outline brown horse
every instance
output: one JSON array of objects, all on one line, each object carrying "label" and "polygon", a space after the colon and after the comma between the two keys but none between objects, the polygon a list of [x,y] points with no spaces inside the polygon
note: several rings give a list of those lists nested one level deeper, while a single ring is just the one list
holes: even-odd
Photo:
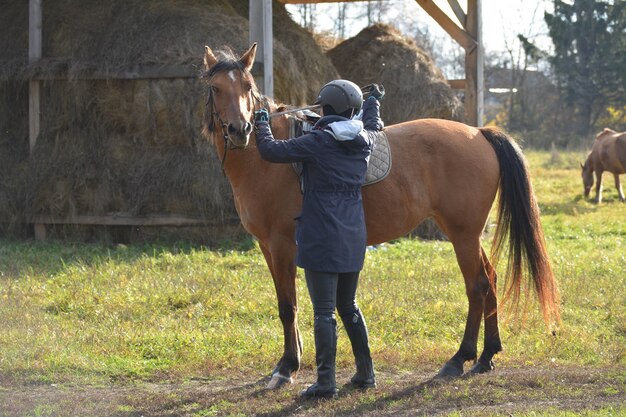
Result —
[{"label": "brown horse", "polygon": [[583,184],[584,188],[584,196],[588,197],[594,182],[593,174],[595,173],[596,181],[596,191],[595,202],[600,204],[602,197],[602,175],[604,171],[608,171],[613,174],[620,201],[626,202],[620,182],[619,175],[626,173],[626,132],[617,132],[610,129],[606,128],[597,135],[592,148],[584,164],[581,164]]},{"label": "brown horse", "polygon": [[[520,295],[533,287],[538,297],[546,323],[559,318],[557,288],[546,251],[538,211],[524,159],[518,147],[503,132],[488,128],[479,129],[448,120],[423,119],[385,127],[393,155],[393,168],[386,179],[362,189],[369,245],[405,236],[427,217],[432,217],[451,241],[464,279],[469,308],[464,335],[459,349],[440,371],[439,376],[458,376],[463,374],[464,362],[474,360],[470,373],[482,373],[493,369],[492,357],[502,349],[498,326],[496,287],[497,278],[493,263],[508,240],[509,252],[505,298],[518,308]],[[299,369],[302,347],[297,322],[295,223],[302,201],[297,176],[290,164],[272,164],[261,159],[254,141],[250,141],[253,112],[262,106],[276,112],[278,106],[258,93],[250,70],[253,65],[256,43],[239,58],[223,53],[219,60],[207,46],[204,59],[209,92],[205,114],[205,135],[213,140],[232,188],[236,206],[243,225],[258,241],[272,276],[277,294],[279,314],[284,328],[284,352],[273,373],[268,388],[274,388],[289,382]],[[490,261],[481,245],[481,235],[498,190],[500,190],[498,223]],[[277,138],[287,138],[287,116],[272,118],[272,129]],[[485,323],[484,349],[477,362],[477,340],[482,319]]]}]

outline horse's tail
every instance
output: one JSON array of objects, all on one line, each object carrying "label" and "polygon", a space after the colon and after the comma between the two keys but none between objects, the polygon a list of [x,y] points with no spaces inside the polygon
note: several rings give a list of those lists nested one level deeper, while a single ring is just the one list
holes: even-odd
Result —
[{"label": "horse's tail", "polygon": [[[508,237],[508,262],[503,303],[510,301],[512,308],[518,308],[522,291],[527,292],[529,285],[534,286],[546,324],[560,321],[559,298],[557,286],[546,249],[544,236],[539,216],[539,209],[533,191],[525,158],[517,144],[503,132],[494,128],[480,128],[482,133],[492,146],[498,158],[500,169],[500,176],[498,210],[498,220],[491,255],[491,262],[495,266]],[[528,277],[525,281],[524,276]]]}]

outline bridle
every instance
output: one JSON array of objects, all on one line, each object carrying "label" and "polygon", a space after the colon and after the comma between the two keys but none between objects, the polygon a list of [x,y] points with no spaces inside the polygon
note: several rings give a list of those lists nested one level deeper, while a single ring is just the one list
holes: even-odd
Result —
[{"label": "bridle", "polygon": [[[223,172],[228,150],[246,149],[247,145],[240,145],[233,142],[229,136],[227,123],[223,120],[216,107],[214,93],[211,85],[209,85],[209,90],[207,100],[204,106],[209,109],[211,118],[209,121],[209,131],[212,131],[215,124],[214,119],[217,119],[221,127],[224,143],[224,152],[221,161],[221,168]],[[252,99],[254,104],[261,104],[263,100],[259,96],[254,89],[251,91]],[[253,110],[261,107],[253,104]],[[249,123],[254,123],[254,121],[250,119]]]}]

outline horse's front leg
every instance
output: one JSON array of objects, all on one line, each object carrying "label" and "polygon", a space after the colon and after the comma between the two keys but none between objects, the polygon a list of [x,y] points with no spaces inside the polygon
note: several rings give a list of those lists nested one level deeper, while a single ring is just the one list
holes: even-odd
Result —
[{"label": "horse's front leg", "polygon": [[595,171],[596,181],[596,193],[595,202],[599,204],[600,202],[601,204],[602,196],[602,171]]},{"label": "horse's front leg", "polygon": [[299,368],[302,351],[302,345],[297,322],[297,295],[295,279],[296,275],[295,254],[295,244],[292,239],[279,237],[270,242],[261,242],[260,246],[272,275],[277,295],[279,314],[284,330],[284,353],[273,371],[267,389],[275,389],[292,382]]},{"label": "horse's front leg", "polygon": [[621,202],[626,202],[626,201],[622,188],[620,181],[619,174],[617,173],[614,174],[615,186],[618,192],[619,198]]}]

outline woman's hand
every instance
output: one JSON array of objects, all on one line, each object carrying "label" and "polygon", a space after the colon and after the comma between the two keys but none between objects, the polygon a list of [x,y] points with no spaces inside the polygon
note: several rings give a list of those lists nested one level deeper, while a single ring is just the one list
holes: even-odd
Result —
[{"label": "woman's hand", "polygon": [[254,112],[254,121],[255,125],[262,122],[268,122],[269,120],[269,115],[268,111],[264,108]]},{"label": "woman's hand", "polygon": [[368,98],[373,97],[378,100],[381,101],[385,94],[385,90],[383,85],[374,84],[370,84],[362,88],[362,91],[368,95],[367,99]]}]

